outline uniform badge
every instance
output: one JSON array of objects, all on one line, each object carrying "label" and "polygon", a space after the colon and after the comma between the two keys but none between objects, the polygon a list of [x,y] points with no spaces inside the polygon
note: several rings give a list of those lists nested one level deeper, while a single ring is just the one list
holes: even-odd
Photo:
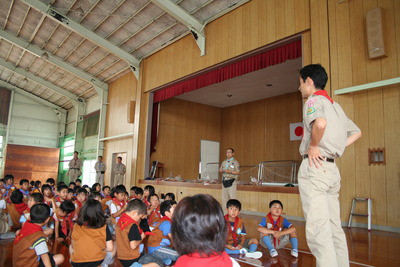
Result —
[{"label": "uniform badge", "polygon": [[307,111],[307,115],[310,115],[314,113],[315,112],[315,108],[313,107],[309,107]]}]

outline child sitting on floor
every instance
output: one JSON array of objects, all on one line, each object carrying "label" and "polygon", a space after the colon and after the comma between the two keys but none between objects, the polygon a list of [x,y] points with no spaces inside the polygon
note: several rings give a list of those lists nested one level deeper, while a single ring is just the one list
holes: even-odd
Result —
[{"label": "child sitting on floor", "polygon": [[57,207],[59,207],[61,204],[62,203],[67,200],[68,194],[68,187],[64,184],[59,183],[57,186],[57,197],[55,197],[55,202]]},{"label": "child sitting on floor", "polygon": [[151,227],[150,229],[154,227],[161,219],[160,207],[160,203],[159,198],[157,194],[153,194],[149,196],[149,202],[150,204],[147,209],[148,218],[147,218],[149,226]]},{"label": "child sitting on floor", "polygon": [[21,179],[20,182],[20,190],[24,197],[24,200],[27,201],[30,193],[29,191],[30,187],[29,181],[26,179]]},{"label": "child sitting on floor", "polygon": [[31,221],[27,221],[17,235],[14,241],[13,254],[13,266],[38,266],[39,264],[42,266],[53,266],[60,265],[64,260],[64,256],[61,254],[53,255],[49,254],[49,250],[46,243],[46,235],[43,233],[42,228],[49,220],[50,214],[50,210],[49,206],[43,203],[32,205],[31,212]]},{"label": "child sitting on floor", "polygon": [[181,255],[173,267],[202,266],[206,267],[209,266],[239,267],[239,264],[225,252],[225,242],[227,237],[226,224],[222,208],[216,199],[209,195],[201,194],[188,197],[184,197],[175,208],[172,220],[172,241],[177,252]]},{"label": "child sitting on floor", "polygon": [[226,203],[227,213],[225,216],[228,226],[228,235],[227,242],[225,246],[225,251],[229,254],[244,254],[248,257],[257,259],[263,256],[260,251],[255,251],[257,250],[258,242],[255,238],[250,239],[246,238],[246,231],[243,220],[239,216],[241,209],[241,202],[235,199],[231,199]]},{"label": "child sitting on floor", "polygon": [[23,226],[22,225],[19,221],[20,218],[23,213],[23,211],[27,209],[27,205],[23,200],[23,195],[21,191],[19,190],[14,190],[11,194],[10,199],[12,203],[11,204],[7,204],[7,211],[9,214],[13,224],[13,227],[17,228],[21,228]]},{"label": "child sitting on floor", "polygon": [[67,201],[62,202],[60,206],[56,209],[54,213],[53,218],[55,222],[55,231],[54,229],[55,236],[55,240],[58,242],[64,241],[66,239],[70,239],[71,234],[73,229],[73,222],[76,218],[75,212],[75,206],[73,202],[69,200],[65,200]]},{"label": "child sitting on floor", "polygon": [[275,257],[279,255],[278,254],[277,249],[284,248],[288,244],[289,240],[292,246],[291,255],[297,258],[298,256],[298,242],[295,227],[285,218],[281,216],[283,208],[282,203],[278,200],[274,200],[269,203],[270,212],[263,218],[257,230],[261,233],[261,243],[263,246],[268,248],[271,257]]}]

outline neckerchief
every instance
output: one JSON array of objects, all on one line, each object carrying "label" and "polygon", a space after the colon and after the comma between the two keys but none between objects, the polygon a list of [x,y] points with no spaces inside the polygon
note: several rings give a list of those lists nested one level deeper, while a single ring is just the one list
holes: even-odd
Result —
[{"label": "neckerchief", "polygon": [[[61,229],[65,236],[69,235],[68,234],[68,230],[71,231],[73,227],[73,218],[75,213],[73,212],[64,217],[60,217],[64,220],[60,221],[62,227]],[[57,216],[58,218],[58,215]]]},{"label": "neckerchief", "polygon": [[236,216],[234,224],[234,228],[233,231],[229,220],[229,215],[227,214],[223,217],[225,217],[225,219],[228,224],[228,226],[229,234],[233,237],[234,241],[234,245],[235,247],[238,246],[238,235],[236,231],[238,226],[239,220],[238,216],[237,218]]},{"label": "neckerchief", "polygon": [[16,244],[24,237],[42,230],[41,226],[34,224],[29,221],[26,221],[23,226],[22,228],[16,236],[15,241],[14,239],[14,244]]},{"label": "neckerchief", "polygon": [[334,103],[333,99],[329,96],[325,90],[318,90],[312,95],[318,95],[326,97],[332,104]]},{"label": "neckerchief", "polygon": [[230,165],[231,165],[231,163],[234,159],[234,157],[233,157],[229,159],[226,159],[226,163],[225,170],[228,170]]},{"label": "neckerchief", "polygon": [[[273,225],[272,229],[275,231],[281,231],[280,226],[283,222],[283,218],[281,215],[275,222],[274,220],[271,213],[268,213],[267,218],[268,216],[267,224],[268,222],[268,221]],[[276,243],[280,244],[280,240],[273,237],[274,242],[274,246],[276,247]],[[279,242],[276,242],[277,241]]]},{"label": "neckerchief", "polygon": [[29,191],[27,190],[20,189],[20,190],[23,194],[24,195],[28,196],[29,195]]},{"label": "neckerchief", "polygon": [[23,203],[18,204],[14,204],[15,207],[18,213],[21,215],[23,214],[23,211],[27,209],[27,204],[23,202]]},{"label": "neckerchief", "polygon": [[145,204],[147,208],[150,204],[148,200],[147,201],[147,197],[144,197],[142,201],[145,203]]},{"label": "neckerchief", "polygon": [[152,211],[148,217],[148,218],[149,225],[151,225],[155,222],[157,218],[161,218],[160,207],[161,206],[157,206],[157,208]]},{"label": "neckerchief", "polygon": [[61,199],[58,195],[56,198],[55,196],[55,201],[58,202],[62,203],[64,201],[62,200]]},{"label": "neckerchief", "polygon": [[116,198],[114,196],[113,201],[113,203],[121,207],[121,208],[125,206],[126,204],[126,202],[124,201],[120,201]]},{"label": "neckerchief", "polygon": [[139,231],[140,234],[142,234],[142,230],[139,226],[139,224],[125,213],[123,213],[120,217],[118,221],[118,224],[121,230],[125,229],[128,226],[134,223],[135,224],[137,224]]},{"label": "neckerchief", "polygon": [[76,200],[76,202],[78,206],[79,209],[82,208],[83,204],[84,203],[82,203],[78,200]]}]

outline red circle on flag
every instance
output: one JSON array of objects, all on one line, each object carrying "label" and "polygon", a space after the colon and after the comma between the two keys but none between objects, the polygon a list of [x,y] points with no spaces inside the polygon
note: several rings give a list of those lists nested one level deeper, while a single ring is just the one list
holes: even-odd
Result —
[{"label": "red circle on flag", "polygon": [[303,127],[299,126],[295,128],[295,132],[294,130],[296,136],[302,136],[303,134]]}]

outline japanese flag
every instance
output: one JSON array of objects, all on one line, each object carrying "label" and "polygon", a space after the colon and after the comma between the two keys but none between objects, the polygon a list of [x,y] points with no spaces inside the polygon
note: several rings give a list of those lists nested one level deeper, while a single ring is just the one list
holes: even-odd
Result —
[{"label": "japanese flag", "polygon": [[297,140],[301,140],[303,135],[303,123],[290,123],[290,140],[292,141]]}]

